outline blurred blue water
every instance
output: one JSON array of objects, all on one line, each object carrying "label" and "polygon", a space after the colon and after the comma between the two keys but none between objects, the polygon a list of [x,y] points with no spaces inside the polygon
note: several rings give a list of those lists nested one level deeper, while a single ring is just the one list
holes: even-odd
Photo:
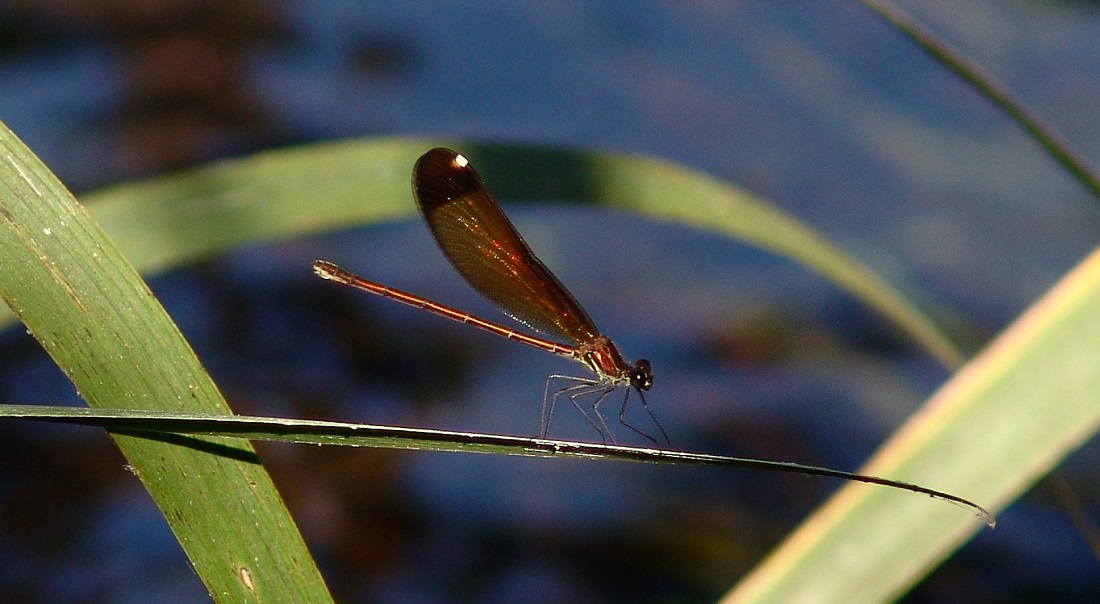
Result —
[{"label": "blurred blue water", "polygon": [[[234,24],[243,41],[210,37],[223,55],[160,41],[176,30],[110,15],[0,9],[11,42],[0,50],[0,116],[74,191],[278,144],[395,133],[527,141],[652,154],[699,168],[746,187],[805,220],[899,285],[986,335],[996,332],[1094,246],[1100,220],[1094,201],[989,104],[855,5],[801,1],[778,3],[315,3],[279,5],[277,15],[239,17],[272,9],[236,1],[212,21]],[[265,458],[291,467],[276,476],[338,595],[367,601],[712,600],[836,485],[781,477],[457,456],[317,453],[270,447]],[[532,246],[630,357],[647,356],[657,369],[651,401],[677,446],[853,468],[948,375],[830,285],[769,255],[685,229],[602,212],[557,207],[549,204],[509,212]],[[544,375],[574,369],[561,361],[379,300],[332,292],[312,277],[307,264],[317,256],[337,259],[378,280],[496,318],[447,266],[421,225],[411,221],[231,254],[215,264],[154,278],[152,285],[239,412],[332,416],[431,427],[533,434]],[[201,590],[150,504],[135,515],[128,476],[112,476],[101,490],[103,512],[48,548],[14,512],[26,474],[14,469],[0,484],[0,557],[23,562],[0,575],[1,590],[32,600],[179,600]],[[1100,12],[1085,3],[924,2],[905,5],[1002,79],[1091,158],[1099,158]],[[1003,514],[998,531],[982,533],[912,596],[914,601],[1015,600],[1028,593],[1086,602],[1097,586],[1096,562],[1043,495]],[[24,334],[3,335],[9,360],[0,371],[5,401],[75,402],[70,389]],[[383,343],[352,358],[325,315],[339,312]],[[1096,502],[1093,446],[1079,454],[1066,470],[1089,501]],[[595,436],[576,414],[557,414],[555,433],[581,439]],[[44,432],[20,428],[8,451],[22,456]],[[744,348],[759,324],[769,326],[773,349]],[[356,480],[394,491],[393,500],[367,500]],[[154,67],[166,55],[186,66],[175,80]],[[134,584],[116,569],[136,567],[150,582]],[[107,448],[101,473],[123,472]],[[104,585],[83,599],[77,585]]]}]

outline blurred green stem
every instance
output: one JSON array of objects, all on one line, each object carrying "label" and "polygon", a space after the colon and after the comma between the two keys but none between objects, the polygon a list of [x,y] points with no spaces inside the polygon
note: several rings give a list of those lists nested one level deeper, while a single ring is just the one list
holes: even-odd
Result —
[{"label": "blurred green stem", "polygon": [[933,57],[968,82],[1008,114],[1048,152],[1051,156],[1079,181],[1100,201],[1100,177],[1081,155],[1076,152],[1064,137],[1016,98],[1008,89],[990,74],[965,58],[963,54],[887,0],[859,0],[864,6],[896,28]]}]

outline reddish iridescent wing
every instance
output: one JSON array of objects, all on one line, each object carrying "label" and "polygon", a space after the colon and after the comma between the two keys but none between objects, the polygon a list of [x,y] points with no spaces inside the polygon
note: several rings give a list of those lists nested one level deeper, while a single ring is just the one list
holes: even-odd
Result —
[{"label": "reddish iridescent wing", "polygon": [[575,343],[591,342],[600,335],[590,318],[577,301],[533,253],[500,208],[466,158],[449,149],[435,148],[421,156],[413,171],[413,188],[422,216],[447,259],[471,286],[512,318],[537,331]]}]

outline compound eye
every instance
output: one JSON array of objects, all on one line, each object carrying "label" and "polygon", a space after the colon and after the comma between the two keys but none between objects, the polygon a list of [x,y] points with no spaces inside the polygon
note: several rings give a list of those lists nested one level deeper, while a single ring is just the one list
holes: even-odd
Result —
[{"label": "compound eye", "polygon": [[646,390],[650,389],[653,383],[653,375],[650,363],[645,359],[640,359],[634,364],[630,374],[630,381],[633,386],[642,390]]}]

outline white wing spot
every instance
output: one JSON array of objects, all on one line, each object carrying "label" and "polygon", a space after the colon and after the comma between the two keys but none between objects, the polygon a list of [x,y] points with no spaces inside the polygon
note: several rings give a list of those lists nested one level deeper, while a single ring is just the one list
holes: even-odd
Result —
[{"label": "white wing spot", "polygon": [[467,167],[469,163],[466,157],[460,154],[456,154],[454,159],[454,163],[457,167],[462,168]]}]

